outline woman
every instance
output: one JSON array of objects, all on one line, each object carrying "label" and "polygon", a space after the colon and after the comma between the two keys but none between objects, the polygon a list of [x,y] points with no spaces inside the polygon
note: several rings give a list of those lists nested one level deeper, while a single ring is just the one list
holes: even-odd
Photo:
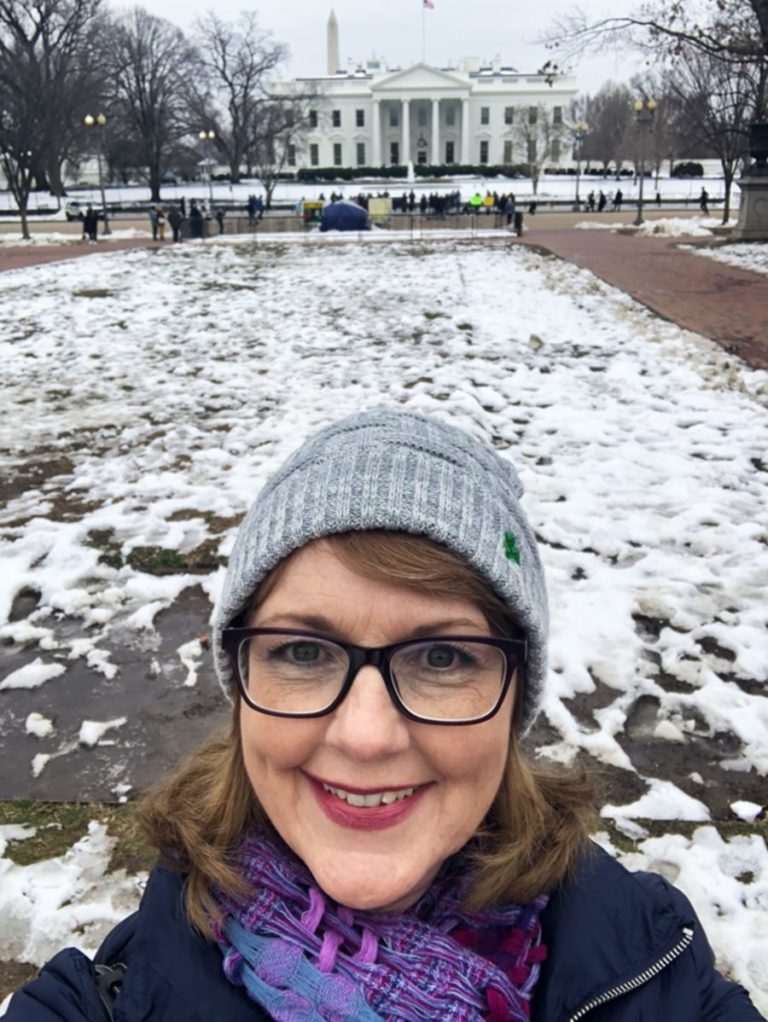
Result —
[{"label": "woman", "polygon": [[632,1022],[739,1022],[761,1018],[743,989],[717,975],[702,927],[684,897],[656,876],[629,873],[587,840],[592,804],[582,777],[549,775],[525,762],[518,741],[538,711],[545,675],[547,611],[543,573],[532,532],[520,505],[522,487],[510,463],[463,432],[433,420],[400,411],[361,413],[315,434],[265,486],[240,528],[215,616],[213,640],[218,677],[234,703],[231,732],[214,740],[143,807],[143,825],[162,855],[137,913],[111,933],[93,964],[72,948],[55,957],[10,1003],[10,1022],[59,1019],[178,1020],[504,1020]]}]

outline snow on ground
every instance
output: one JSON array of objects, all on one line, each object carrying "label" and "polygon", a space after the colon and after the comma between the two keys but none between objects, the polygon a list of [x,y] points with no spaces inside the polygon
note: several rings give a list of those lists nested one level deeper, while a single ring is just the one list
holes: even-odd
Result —
[{"label": "snow on ground", "polygon": [[679,246],[700,256],[716,260],[741,269],[768,274],[768,242],[739,242],[716,248],[705,248],[690,246]]},{"label": "snow on ground", "polygon": [[[28,247],[44,245],[79,245],[83,243],[81,235],[57,231],[36,232],[33,228],[30,238],[25,240],[21,236],[21,232],[0,232],[0,247]],[[150,231],[143,231],[131,228],[111,229],[111,240],[123,240],[152,237]],[[99,236],[102,236],[102,226],[100,222],[99,227]],[[34,224],[29,225],[34,228]]]},{"label": "snow on ground", "polygon": [[[722,218],[695,216],[690,218],[668,217],[644,221],[642,225],[636,228],[631,225],[595,220],[581,221],[574,226],[578,229],[587,230],[605,230],[626,232],[631,226],[635,233],[643,235],[680,237],[684,236],[701,237],[707,237],[712,236],[714,227],[723,227]],[[736,221],[729,221],[728,226],[733,226]]]},{"label": "snow on ground", "polygon": [[[189,552],[209,540],[223,556],[231,547],[234,523],[271,473],[310,431],[365,406],[398,405],[446,417],[490,441],[517,464],[527,489],[526,506],[542,545],[552,602],[551,682],[543,710],[554,734],[541,754],[567,762],[581,749],[602,764],[635,773],[627,724],[641,701],[659,704],[652,728],[677,748],[728,735],[733,777],[768,775],[768,702],[763,688],[768,660],[768,418],[768,374],[746,368],[712,344],[661,320],[582,270],[520,246],[432,239],[335,242],[310,235],[299,240],[231,241],[109,254],[1,275],[0,348],[4,369],[0,424],[0,476],[52,463],[58,469],[11,494],[0,514],[0,640],[36,644],[40,662],[25,680],[66,693],[66,671],[43,680],[44,669],[84,658],[112,676],[111,642],[123,630],[151,630],[153,618],[200,575],[148,575],[124,559],[141,546]],[[703,764],[694,778],[661,779],[643,767],[646,795],[609,808],[611,817],[639,835],[638,818],[702,821],[691,837],[645,838],[631,862],[646,869],[663,861],[695,895],[722,960],[768,1005],[768,979],[763,962],[768,904],[765,842],[712,838]],[[3,918],[20,919],[14,955],[41,962],[69,935],[88,949],[123,906],[127,880],[102,878],[97,853],[107,839],[95,826],[84,847],[42,868],[56,897],[30,902],[30,873],[2,859]],[[65,736],[42,738],[35,723],[26,738],[33,772],[79,746]],[[40,606],[22,620],[9,620],[14,599],[26,586],[41,592]],[[198,650],[187,643],[177,652],[194,685]],[[119,559],[102,560],[94,537],[107,535]],[[222,580],[219,570],[203,580],[212,600]],[[104,724],[120,742],[120,717]],[[579,707],[599,695],[593,713]]]}]

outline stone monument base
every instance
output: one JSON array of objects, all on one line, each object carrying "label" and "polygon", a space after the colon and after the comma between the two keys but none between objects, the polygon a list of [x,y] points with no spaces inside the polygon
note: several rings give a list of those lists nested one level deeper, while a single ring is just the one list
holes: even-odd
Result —
[{"label": "stone monument base", "polygon": [[759,173],[743,177],[737,182],[741,192],[741,199],[739,216],[737,224],[730,234],[731,240],[756,241],[768,241],[768,173]]}]

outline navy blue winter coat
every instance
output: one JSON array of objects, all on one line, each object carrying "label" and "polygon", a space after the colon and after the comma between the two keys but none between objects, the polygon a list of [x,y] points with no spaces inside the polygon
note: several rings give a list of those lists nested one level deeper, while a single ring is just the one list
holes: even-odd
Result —
[{"label": "navy blue winter coat", "polygon": [[[577,877],[552,896],[543,917],[544,940],[549,951],[532,1006],[532,1022],[752,1022],[762,1019],[743,988],[725,980],[713,969],[713,956],[697,918],[684,896],[655,874],[631,874],[599,849],[587,856]],[[220,949],[194,933],[186,922],[182,900],[183,876],[159,867],[152,874],[139,911],[112,931],[96,957],[97,962],[127,964],[124,982],[113,1008],[116,1022],[256,1022],[269,1019],[240,988],[233,987],[223,975]],[[13,996],[5,1022],[105,1022],[110,1017],[97,990],[94,964],[80,952],[69,948],[52,959],[37,978]]]}]

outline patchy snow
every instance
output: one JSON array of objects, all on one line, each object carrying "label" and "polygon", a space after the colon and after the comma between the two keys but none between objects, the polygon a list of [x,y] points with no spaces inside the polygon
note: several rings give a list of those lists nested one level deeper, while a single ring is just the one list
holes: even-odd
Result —
[{"label": "patchy snow", "polygon": [[739,800],[731,803],[730,807],[734,814],[744,821],[750,823],[754,822],[763,812],[765,807],[757,803],[745,800]]},{"label": "patchy snow", "polygon": [[[688,218],[674,217],[652,218],[645,219],[642,225],[636,227],[630,224],[596,220],[581,221],[574,226],[578,229],[587,230],[600,230],[621,231],[625,233],[630,230],[640,235],[680,237],[684,236],[701,237],[710,237],[713,233],[713,228],[722,226],[722,219],[711,217],[696,216]],[[733,226],[736,221],[729,221],[729,226]]]},{"label": "patchy snow", "polygon": [[[205,544],[226,557],[237,520],[272,471],[310,433],[334,418],[375,405],[404,406],[442,416],[489,440],[518,466],[527,490],[526,507],[539,538],[552,598],[551,674],[543,711],[553,733],[539,751],[562,762],[586,754],[645,783],[646,793],[605,810],[640,840],[636,862],[646,868],[667,859],[687,877],[709,872],[703,914],[721,883],[733,893],[726,922],[710,935],[719,955],[768,1003],[768,979],[759,970],[768,903],[745,873],[766,878],[757,837],[747,852],[733,840],[717,852],[709,839],[645,839],[639,819],[709,820],[707,762],[689,762],[675,783],[634,766],[632,742],[646,736],[677,752],[727,736],[729,779],[768,777],[768,701],[764,689],[768,647],[768,470],[768,374],[749,369],[709,342],[663,321],[583,270],[518,246],[423,236],[415,241],[380,232],[361,241],[314,236],[217,242],[111,254],[1,275],[0,346],[4,369],[0,424],[0,470],[11,479],[40,465],[37,481],[14,490],[0,513],[0,637],[44,653],[11,677],[38,678],[41,667],[57,667],[63,692],[70,667],[81,659],[114,679],[122,661],[112,654],[120,634],[150,635],[156,615],[194,585],[214,600],[223,573],[152,575],[135,558],[143,548],[185,555]],[[66,863],[49,866],[67,910],[60,922],[51,901],[29,902],[30,875],[3,860],[3,889],[25,960],[41,961],[72,936],[77,906],[90,921],[76,943],[92,949],[90,925],[120,917],[111,895],[135,902],[135,886],[103,877],[106,837],[96,830]],[[49,749],[32,733],[27,737],[32,772],[79,749],[76,739]],[[32,585],[40,600],[24,621],[10,620],[15,599]],[[186,642],[176,651],[193,685],[201,657],[196,642]],[[118,798],[128,796],[130,769],[109,781]],[[80,859],[101,875],[91,888],[79,882]],[[732,872],[734,849],[760,868]],[[153,676],[162,685],[163,663],[154,659]],[[637,706],[656,707],[644,720]],[[740,923],[745,936],[728,941]]]},{"label": "patchy snow", "polygon": [[122,727],[127,722],[127,718],[123,717],[103,722],[86,720],[82,722],[79,734],[79,744],[86,746],[91,747],[97,744],[102,740],[104,735],[110,730]]},{"label": "patchy snow", "polygon": [[[92,955],[112,927],[134,909],[140,893],[139,884],[143,878],[126,875],[124,870],[109,872],[109,860],[115,844],[103,823],[94,821],[89,824],[88,833],[61,856],[24,866],[16,864],[9,858],[0,858],[0,917],[4,921],[0,931],[0,960],[43,963],[63,947],[75,945]],[[7,840],[22,840],[35,834],[34,828],[0,827],[0,848],[5,854]]]},{"label": "patchy snow", "polygon": [[32,734],[39,738],[45,738],[50,736],[54,729],[52,720],[36,712],[32,712],[28,716],[25,723],[25,729],[28,734]]},{"label": "patchy snow", "polygon": [[618,821],[625,819],[709,821],[710,815],[706,805],[681,791],[677,786],[667,781],[652,779],[649,785],[649,791],[634,803],[623,806],[604,805],[600,814],[605,818],[612,818]]},{"label": "patchy snow", "polygon": [[715,247],[679,246],[687,251],[691,251],[700,256],[712,259],[741,269],[768,274],[768,242],[735,242],[731,244]]},{"label": "patchy snow", "polygon": [[0,690],[19,689],[30,689],[38,687],[48,681],[65,673],[66,667],[60,663],[46,662],[39,657],[30,663],[7,675],[0,683]]},{"label": "patchy snow", "polygon": [[657,872],[683,891],[693,904],[716,954],[718,968],[729,977],[740,982],[751,992],[757,1008],[764,1013],[768,1010],[768,958],[765,953],[768,942],[768,853],[764,840],[757,835],[737,836],[724,840],[713,825],[695,829],[691,838],[676,834],[640,840],[634,853],[619,853],[604,834],[599,842],[619,858],[628,869]]}]

